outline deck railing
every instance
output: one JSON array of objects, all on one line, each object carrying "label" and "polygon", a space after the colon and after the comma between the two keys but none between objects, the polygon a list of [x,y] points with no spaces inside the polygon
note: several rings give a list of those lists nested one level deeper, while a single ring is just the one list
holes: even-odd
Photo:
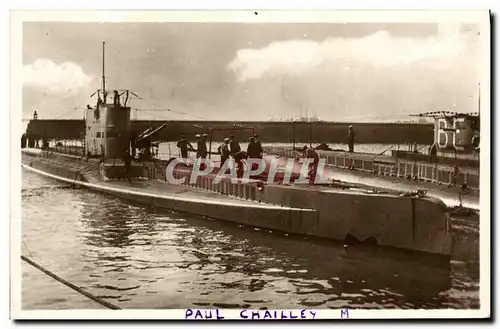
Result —
[{"label": "deck railing", "polygon": [[[454,186],[460,186],[464,184],[469,188],[474,189],[479,189],[479,171],[472,168],[464,168],[436,163],[428,163],[403,159],[394,158],[390,161],[379,160],[376,154],[371,157],[365,154],[361,155],[354,153],[329,151],[333,154],[323,155],[319,155],[326,160],[327,165],[334,167],[358,171],[371,173],[375,175],[396,177],[423,181]],[[286,157],[294,157],[297,151],[280,147],[264,147],[264,152],[270,154]]]}]

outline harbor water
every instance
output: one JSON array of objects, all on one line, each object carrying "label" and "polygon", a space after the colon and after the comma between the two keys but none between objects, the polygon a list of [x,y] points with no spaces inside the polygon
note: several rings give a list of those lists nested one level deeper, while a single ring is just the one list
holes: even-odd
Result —
[{"label": "harbor water", "polygon": [[[146,207],[83,189],[75,189],[39,175],[22,170],[22,253],[59,276],[95,295],[122,308],[150,309],[173,308],[313,308],[445,308],[479,308],[479,266],[477,261],[453,260],[447,265],[416,257],[405,252],[366,246],[349,246],[342,243],[288,236],[279,233]],[[102,307],[23,262],[22,309],[85,309]]]}]

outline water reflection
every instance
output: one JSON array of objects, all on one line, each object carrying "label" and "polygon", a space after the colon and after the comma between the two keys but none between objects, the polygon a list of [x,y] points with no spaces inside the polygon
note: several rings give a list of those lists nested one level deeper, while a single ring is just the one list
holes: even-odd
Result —
[{"label": "water reflection", "polygon": [[138,259],[142,269],[156,267],[173,253],[179,253],[176,257],[183,260],[174,264],[177,269],[200,273],[191,285],[205,288],[208,295],[218,291],[231,290],[256,292],[276,289],[274,282],[286,280],[285,287],[274,292],[281,294],[294,294],[303,306],[327,306],[331,302],[343,301],[344,305],[388,305],[414,307],[435,307],[439,305],[439,293],[451,288],[450,267],[445,265],[432,263],[408,253],[376,247],[347,246],[337,243],[286,236],[214,220],[203,219],[157,210],[146,209],[123,203],[119,200],[102,202],[98,207],[92,206],[97,200],[91,195],[85,195],[81,221],[87,226],[86,243],[97,248],[122,248],[140,245],[146,247],[138,253],[105,253],[99,255],[99,261],[118,263],[127,262],[137,265]]},{"label": "water reflection", "polygon": [[[353,302],[386,304],[388,299],[411,304],[415,307],[435,306],[438,294],[451,288],[450,269],[449,264],[435,263],[429,259],[398,251],[374,247],[346,246],[336,243],[285,236],[273,233],[256,232],[251,228],[234,227],[217,221],[209,221],[202,225],[197,219],[191,218],[189,222],[192,227],[196,227],[197,234],[180,237],[176,243],[196,248],[192,255],[196,256],[196,261],[188,262],[183,266],[191,269],[204,270],[203,276],[219,275],[223,276],[240,273],[253,278],[249,280],[242,280],[231,282],[213,282],[221,288],[236,288],[251,291],[259,291],[276,278],[287,278],[292,284],[291,289],[282,291],[282,293],[292,292],[298,295],[320,294],[330,296],[334,299],[342,295]],[[315,305],[321,305],[328,299]]]},{"label": "water reflection", "polygon": [[[87,244],[97,247],[111,247],[120,248],[135,244],[148,243],[148,237],[155,232],[156,219],[141,208],[127,205],[119,202],[112,202],[106,196],[103,200],[102,195],[96,195],[85,193],[80,196],[82,203],[81,221],[85,227],[83,234]],[[144,235],[142,239],[138,238],[140,235]]]}]

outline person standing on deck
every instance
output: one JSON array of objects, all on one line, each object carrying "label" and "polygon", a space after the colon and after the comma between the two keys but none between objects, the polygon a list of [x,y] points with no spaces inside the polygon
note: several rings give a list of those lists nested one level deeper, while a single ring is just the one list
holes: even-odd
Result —
[{"label": "person standing on deck", "polygon": [[348,132],[348,142],[349,152],[352,153],[354,152],[354,147],[355,133],[352,125],[349,125]]},{"label": "person standing on deck", "polygon": [[118,106],[120,106],[120,98],[119,94],[117,90],[114,90],[113,93],[114,93],[113,102],[115,107]]},{"label": "person standing on deck", "polygon": [[230,143],[229,146],[231,155],[234,156],[234,154],[235,154],[241,151],[241,148],[238,141],[236,140],[234,135],[232,133],[229,138],[230,139]]},{"label": "person standing on deck", "polygon": [[206,140],[207,134],[202,134],[204,135],[197,135],[197,144],[198,142],[197,149],[197,158],[200,157],[198,158],[206,159],[207,155],[207,151]]},{"label": "person standing on deck", "polygon": [[188,157],[188,150],[190,151],[194,151],[194,149],[193,147],[185,137],[183,135],[177,144],[178,149],[179,148],[181,152],[181,156],[183,159],[187,159]]},{"label": "person standing on deck", "polygon": [[130,139],[130,146],[132,153],[131,157],[134,158],[136,157],[136,144],[137,134],[134,130],[131,132]]},{"label": "person standing on deck", "polygon": [[220,168],[222,168],[227,160],[229,159],[231,153],[229,148],[230,140],[229,138],[225,138],[224,142],[219,148],[221,156],[221,159]]},{"label": "person standing on deck", "polygon": [[[206,139],[208,136],[206,133],[204,135],[203,133],[199,139],[198,138],[197,151],[197,158],[201,158],[203,162],[205,160],[206,160],[208,152],[207,151]],[[201,163],[200,166],[200,170],[205,170],[206,168],[206,163]]]},{"label": "person standing on deck", "polygon": [[197,143],[197,151],[196,158],[200,158],[205,159],[207,155],[207,149],[206,145],[205,134],[203,136],[199,134],[196,135]]},{"label": "person standing on deck", "polygon": [[197,134],[195,135],[197,147],[196,154],[196,158],[200,158],[199,148],[200,144],[201,135],[199,134]]},{"label": "person standing on deck", "polygon": [[203,135],[202,133],[202,137],[204,144],[203,144],[205,148],[204,147],[205,153],[205,157],[208,156],[208,152],[206,144],[207,142],[208,134],[204,133]]},{"label": "person standing on deck", "polygon": [[317,152],[313,149],[306,146],[303,147],[302,157],[305,158],[313,160],[311,161],[313,162],[309,164],[309,176],[310,182],[314,182],[316,175],[317,170],[319,163],[319,156]]},{"label": "person standing on deck", "polygon": [[257,133],[255,134],[254,135],[255,144],[257,145],[256,148],[258,148],[259,152],[259,154],[258,158],[262,159],[263,155],[263,150],[262,145],[260,140],[258,139],[259,135]]},{"label": "person standing on deck", "polygon": [[429,158],[431,163],[437,163],[437,143],[433,143],[429,150]]},{"label": "person standing on deck", "polygon": [[247,148],[247,152],[248,158],[259,158],[260,156],[260,149],[254,136],[249,138],[249,143]]},{"label": "person standing on deck", "polygon": [[106,158],[105,157],[105,150],[103,145],[101,143],[100,145],[100,151],[101,149],[100,157],[100,161],[101,163],[105,163]]},{"label": "person standing on deck", "polygon": [[46,136],[44,136],[42,140],[42,149],[47,149],[49,145],[48,140]]},{"label": "person standing on deck", "polygon": [[[262,151],[261,153],[262,148],[261,147],[256,140],[254,136],[249,138],[249,143],[247,149],[247,155],[249,159],[262,159]],[[251,170],[255,170],[259,167],[257,163],[252,163],[252,167]]]},{"label": "person standing on deck", "polygon": [[125,177],[129,179],[130,182],[131,180],[130,170],[131,164],[131,159],[129,147],[127,147],[124,152],[123,154],[123,158],[125,170]]},{"label": "person standing on deck", "polygon": [[27,139],[26,134],[23,134],[21,137],[21,148],[26,148],[27,143]]},{"label": "person standing on deck", "polygon": [[239,178],[241,173],[242,175],[243,169],[243,163],[242,161],[246,156],[245,152],[242,152],[239,142],[238,142],[233,134],[231,134],[230,137],[230,153],[236,163],[238,176]]},{"label": "person standing on deck", "polygon": [[473,146],[473,151],[479,153],[480,149],[480,138],[479,134],[474,134],[474,135],[471,140],[472,148]]}]

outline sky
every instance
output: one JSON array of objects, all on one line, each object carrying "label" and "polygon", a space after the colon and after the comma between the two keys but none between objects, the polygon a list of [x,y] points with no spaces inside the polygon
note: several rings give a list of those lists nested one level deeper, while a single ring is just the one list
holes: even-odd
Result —
[{"label": "sky", "polygon": [[143,99],[132,99],[133,118],[143,119],[186,120],[204,119],[215,120],[276,120],[313,114],[325,121],[373,121],[408,118],[410,114],[440,110],[463,112],[477,111],[479,72],[479,40],[477,27],[473,25],[416,24],[260,23],[111,23],[27,22],[23,26],[23,118],[29,118],[36,109],[40,118],[54,119],[81,118],[87,104],[95,105],[96,99],[88,97],[101,85],[102,55],[102,41],[106,42],[106,79],[108,89],[130,89]]}]

